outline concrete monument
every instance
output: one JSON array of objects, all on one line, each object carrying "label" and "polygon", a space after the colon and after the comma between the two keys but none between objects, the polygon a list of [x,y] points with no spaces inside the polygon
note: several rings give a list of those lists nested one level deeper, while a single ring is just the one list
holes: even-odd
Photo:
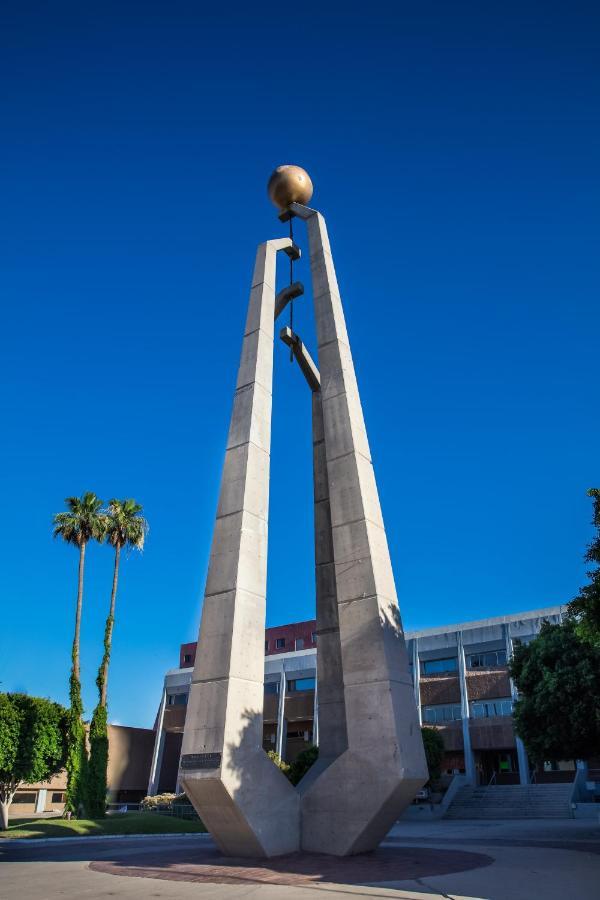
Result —
[{"label": "concrete monument", "polygon": [[318,647],[319,759],[295,789],[262,750],[264,632],[266,615],[266,575],[274,321],[288,303],[305,293],[299,281],[275,294],[276,259],[280,251],[295,261],[301,254],[291,237],[271,240],[258,246],[209,564],[197,653],[183,737],[180,782],[224,854],[244,856],[271,856],[302,850],[344,855],[373,850],[428,777],[390,558],[345,321],[324,217],[306,206],[313,194],[309,175],[297,166],[282,166],[273,173],[268,188],[283,221],[296,217],[307,224],[317,342],[317,365],[292,327],[284,327],[279,336],[290,348],[312,392],[316,597]]}]

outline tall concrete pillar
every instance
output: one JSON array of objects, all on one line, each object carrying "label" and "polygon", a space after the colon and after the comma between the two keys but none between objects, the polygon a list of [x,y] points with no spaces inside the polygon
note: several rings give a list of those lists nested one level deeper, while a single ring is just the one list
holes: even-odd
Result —
[{"label": "tall concrete pillar", "polygon": [[180,782],[223,853],[242,856],[270,856],[296,851],[299,845],[299,798],[289,781],[267,756],[262,747],[264,684],[264,637],[266,613],[266,578],[276,256],[279,250],[294,250],[289,238],[265,242],[258,248],[227,445],[203,604],[199,641],[202,649],[196,656],[183,738]]},{"label": "tall concrete pillar", "polygon": [[418,637],[414,637],[412,646],[413,652],[413,680],[415,699],[419,724],[422,725],[422,716],[420,690],[420,663],[418,649]]},{"label": "tall concrete pillar", "polygon": [[158,793],[158,787],[160,776],[165,737],[163,726],[167,695],[166,686],[163,690],[157,723],[148,787],[147,792],[149,796],[153,796]]},{"label": "tall concrete pillar", "polygon": [[[516,745],[520,784],[530,784],[530,772],[528,756],[521,738],[515,734],[515,741]],[[507,662],[511,661],[513,654],[513,644],[510,632],[509,624],[505,623],[503,627],[505,640]],[[515,684],[512,678],[510,678],[510,687],[513,704],[518,698],[518,692]]]},{"label": "tall concrete pillar", "polygon": [[466,777],[469,784],[475,785],[477,780],[475,765],[470,732],[470,710],[466,674],[466,663],[462,631],[455,632],[457,637],[458,655],[459,677],[461,699],[461,714]]},{"label": "tall concrete pillar", "polygon": [[302,787],[302,848],[342,855],[373,850],[428,777],[391,564],[345,321],[324,219],[318,212],[293,203],[290,212],[307,221],[320,372],[320,414],[317,397],[313,397],[313,438],[322,436],[325,465],[315,466],[315,480],[326,471],[327,479],[315,494],[317,561],[317,593],[319,702],[322,709],[319,761],[307,775],[307,784]]}]

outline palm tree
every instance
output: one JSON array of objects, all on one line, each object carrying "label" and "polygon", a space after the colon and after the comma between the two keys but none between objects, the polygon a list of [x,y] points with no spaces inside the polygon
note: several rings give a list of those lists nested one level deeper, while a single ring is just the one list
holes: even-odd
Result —
[{"label": "palm tree", "polygon": [[105,537],[107,542],[115,548],[115,555],[113,579],[109,614],[106,621],[104,645],[104,654],[98,675],[97,682],[100,695],[100,704],[106,707],[107,695],[107,684],[118,581],[121,549],[125,547],[142,551],[148,529],[148,524],[146,520],[141,514],[143,508],[133,499],[126,499],[122,500],[112,499],[109,504],[108,512],[106,516],[106,524]]},{"label": "palm tree", "polygon": [[107,713],[107,693],[108,671],[110,659],[121,550],[126,547],[142,550],[148,529],[147,521],[142,515],[142,506],[132,499],[117,500],[111,499],[105,518],[105,539],[115,550],[114,570],[109,613],[105,624],[104,643],[104,652],[96,681],[99,693],[99,700],[93,715],[90,730],[90,755],[89,796],[92,815],[101,817],[105,814],[107,779],[108,750]]},{"label": "palm tree", "polygon": [[68,497],[65,501],[69,511],[59,513],[54,516],[54,537],[60,537],[66,542],[79,548],[78,586],[70,681],[70,700],[67,766],[67,793],[65,807],[66,813],[77,813],[84,804],[85,796],[85,767],[87,759],[83,721],[83,707],[81,697],[80,668],[80,635],[84,578],[85,554],[87,545],[90,540],[103,540],[107,520],[101,511],[102,501],[92,492],[88,492],[79,497]]}]

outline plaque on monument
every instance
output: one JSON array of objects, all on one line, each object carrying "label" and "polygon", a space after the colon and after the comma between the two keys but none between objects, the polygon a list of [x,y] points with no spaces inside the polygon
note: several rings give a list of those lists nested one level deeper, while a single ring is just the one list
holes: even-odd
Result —
[{"label": "plaque on monument", "polygon": [[216,752],[210,753],[199,753],[183,754],[181,757],[180,768],[186,770],[211,769],[220,767],[221,763],[221,753]]}]

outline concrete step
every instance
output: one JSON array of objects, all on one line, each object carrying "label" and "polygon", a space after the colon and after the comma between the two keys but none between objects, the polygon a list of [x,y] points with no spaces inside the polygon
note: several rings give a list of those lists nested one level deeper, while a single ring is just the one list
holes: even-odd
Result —
[{"label": "concrete step", "polygon": [[571,816],[570,805],[572,785],[567,783],[553,785],[497,785],[461,788],[446,813],[446,818],[508,819],[543,818],[565,818]]}]

